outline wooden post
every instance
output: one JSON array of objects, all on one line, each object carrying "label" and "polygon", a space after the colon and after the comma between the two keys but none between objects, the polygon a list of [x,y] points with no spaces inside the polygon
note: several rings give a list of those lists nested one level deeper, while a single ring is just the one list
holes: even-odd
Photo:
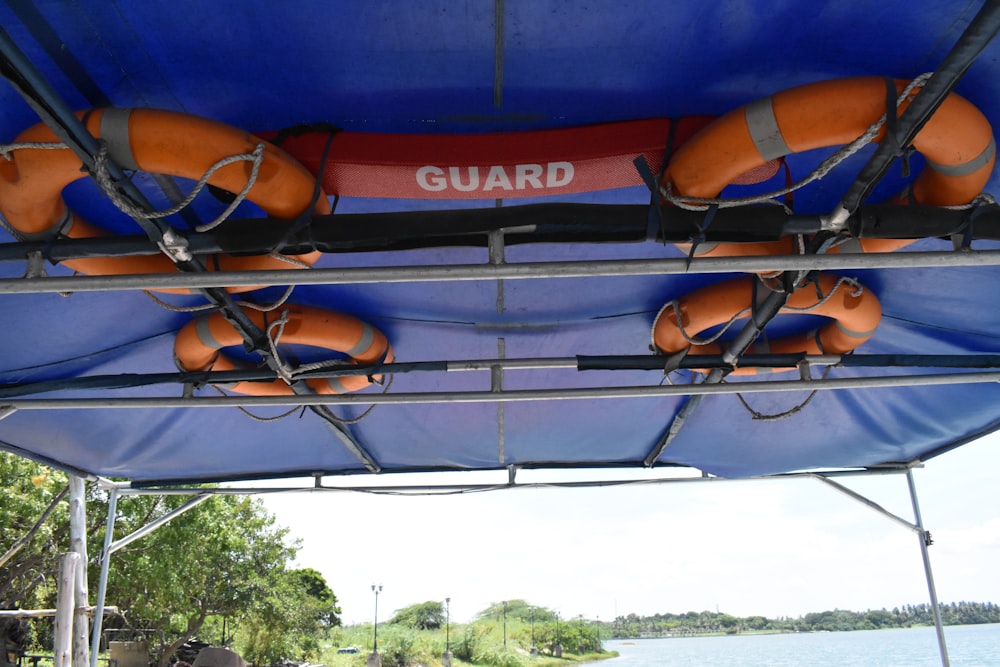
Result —
[{"label": "wooden post", "polygon": [[86,608],[89,603],[88,596],[88,578],[87,569],[88,559],[86,535],[86,484],[83,478],[68,474],[69,493],[70,550],[79,554],[78,571],[75,580],[75,598],[72,639],[73,644],[72,667],[88,667],[89,661],[88,643],[90,638],[89,620]]},{"label": "wooden post", "polygon": [[53,667],[71,667],[73,635],[73,621],[75,602],[75,580],[77,575],[80,557],[78,553],[71,552],[63,555],[61,559],[60,572],[58,585],[56,613],[54,627],[53,654]]}]

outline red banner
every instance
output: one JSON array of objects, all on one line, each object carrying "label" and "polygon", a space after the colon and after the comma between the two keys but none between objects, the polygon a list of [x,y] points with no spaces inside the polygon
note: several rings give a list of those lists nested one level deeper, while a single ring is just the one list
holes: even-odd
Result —
[{"label": "red banner", "polygon": [[[632,161],[643,155],[654,172],[660,169],[671,125],[675,121],[674,141],[677,146],[712,120],[706,116],[677,119],[651,119],[536,131],[471,135],[422,135],[342,132],[334,136],[323,174],[323,187],[328,195],[373,198],[450,199],[503,199],[567,194],[621,188],[644,184]],[[312,132],[286,138],[280,146],[315,174],[319,172],[322,155],[329,133]],[[260,135],[273,140],[274,133]]]}]

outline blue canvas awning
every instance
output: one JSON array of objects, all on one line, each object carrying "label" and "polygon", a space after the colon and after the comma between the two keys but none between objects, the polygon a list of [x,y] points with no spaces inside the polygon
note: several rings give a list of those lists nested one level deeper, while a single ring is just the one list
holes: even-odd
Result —
[{"label": "blue canvas awning", "polygon": [[[691,399],[706,375],[681,368],[664,373],[669,357],[650,352],[651,328],[664,303],[743,272],[738,263],[718,268],[697,258],[685,272],[685,251],[664,240],[646,185],[516,199],[501,183],[478,198],[458,200],[342,196],[317,237],[389,229],[322,255],[287,300],[359,317],[385,334],[400,366],[384,368],[386,382],[320,408],[262,422],[317,397],[245,400],[250,417],[212,388],[175,377],[174,336],[195,314],[157,303],[131,283],[74,278],[68,267],[46,263],[47,274],[66,283],[24,280],[26,261],[0,262],[5,320],[0,356],[1,448],[85,473],[146,483],[379,472],[477,470],[522,467],[686,466],[727,477],[906,464],[936,455],[1000,427],[996,356],[1000,350],[994,209],[929,212],[918,242],[884,260],[865,255],[820,257],[812,264],[855,279],[878,296],[883,314],[875,334],[843,365],[814,364],[809,382],[796,371],[726,379],[722,391]],[[0,8],[0,26],[66,108],[159,108],[210,118],[250,132],[269,133],[306,123],[324,123],[347,132],[442,137],[551,130],[637,120],[717,116],[792,86],[839,78],[876,75],[907,79],[942,68],[982,7],[917,0],[807,8],[796,2],[619,2],[611,9],[580,3],[354,3],[180,2],[166,3],[10,2]],[[1000,45],[975,34],[985,51],[960,55],[972,65],[940,72],[993,123],[1000,126]],[[814,221],[836,209],[876,150],[869,145],[820,180],[794,192],[794,213]],[[143,233],[85,178],[62,192],[74,213],[118,235]],[[7,143],[40,119],[14,85],[0,84],[0,128]],[[921,154],[908,154],[879,179],[865,206],[889,200],[925,168]],[[193,182],[135,174],[131,182],[156,206],[164,208]],[[577,370],[578,357],[652,357],[654,369]],[[773,214],[744,209],[719,215],[706,234],[728,234]],[[212,219],[226,206],[204,192],[188,213],[169,219],[180,228]],[[820,148],[788,156],[787,173],[801,179],[834,151]],[[771,339],[816,326],[814,317],[779,315],[766,331]],[[530,187],[547,172],[529,167],[492,176]],[[284,360],[306,363],[322,360],[315,349],[282,348]],[[728,188],[732,196],[784,186],[783,169],[761,186]],[[199,295],[159,295],[175,307],[206,304]],[[971,241],[972,252],[957,250],[945,224],[952,224]],[[219,241],[255,243],[255,226]],[[262,217],[260,209],[244,202],[234,218]],[[254,294],[262,304],[283,295],[277,286]],[[102,386],[88,389],[81,379],[99,377]],[[900,355],[943,355],[933,362]],[[995,171],[984,190],[996,191]]]}]

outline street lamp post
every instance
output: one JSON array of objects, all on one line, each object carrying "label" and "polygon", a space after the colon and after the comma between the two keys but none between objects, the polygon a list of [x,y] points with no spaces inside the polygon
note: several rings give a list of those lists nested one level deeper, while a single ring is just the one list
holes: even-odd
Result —
[{"label": "street lamp post", "polygon": [[379,593],[382,591],[383,586],[381,585],[372,584],[371,588],[374,593],[375,597],[374,622],[373,641],[373,653],[377,654],[378,650],[377,645],[377,620],[378,598]]},{"label": "street lamp post", "polygon": [[503,602],[503,645],[506,650],[507,646],[507,623],[506,625],[507,617],[507,611],[508,603],[505,599]]},{"label": "street lamp post", "polygon": [[556,625],[556,642],[554,650],[555,657],[561,658],[562,656],[561,634],[560,621],[560,616],[557,611],[555,615]]},{"label": "street lamp post", "polygon": [[530,609],[531,635],[531,655],[534,656],[538,655],[538,650],[536,646],[535,637],[535,608],[533,605]]},{"label": "street lamp post", "polygon": [[450,597],[445,597],[446,607],[446,650],[442,661],[443,667],[451,667],[451,661],[452,655],[450,651]]}]

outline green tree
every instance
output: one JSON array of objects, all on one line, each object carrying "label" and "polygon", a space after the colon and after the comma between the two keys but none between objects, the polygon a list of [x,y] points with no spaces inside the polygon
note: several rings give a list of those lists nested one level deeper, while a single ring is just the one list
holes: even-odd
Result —
[{"label": "green tree", "polygon": [[720,614],[716,616],[716,621],[720,628],[728,634],[736,634],[739,623],[739,619],[729,614]]},{"label": "green tree", "polygon": [[323,627],[339,626],[341,622],[340,616],[341,610],[339,606],[337,597],[329,587],[324,577],[316,570],[309,568],[303,568],[290,571],[289,576],[301,589],[305,596],[303,601],[308,607],[309,614]]},{"label": "green tree", "polygon": [[66,503],[60,501],[65,497],[67,481],[65,474],[47,468],[30,460],[5,452],[0,452],[0,608],[37,608],[54,606],[60,555],[68,550],[68,528]]},{"label": "green tree", "polygon": [[396,611],[394,615],[387,623],[391,624],[400,625],[414,629],[421,630],[440,629],[445,623],[445,612],[444,605],[438,601],[428,601],[421,603],[415,604]]},{"label": "green tree", "polygon": [[[556,613],[544,607],[532,604],[522,599],[506,600],[506,616],[508,620],[517,619],[529,623],[533,620],[537,623],[555,621]],[[491,605],[476,615],[476,619],[493,619],[499,621],[504,617],[504,602],[490,604]]]},{"label": "green tree", "polygon": [[325,635],[325,630],[340,623],[337,599],[320,573],[311,569],[288,570],[276,575],[266,596],[256,604],[243,623],[238,642],[241,654],[253,664],[272,664],[281,659],[290,659],[304,661],[318,657],[320,650],[320,638]]},{"label": "green tree", "polygon": [[[200,631],[210,616],[247,617],[267,606],[278,606],[270,599],[279,591],[287,590],[290,582],[284,576],[286,563],[294,556],[294,549],[283,543],[287,529],[278,528],[259,502],[245,497],[221,495],[213,497],[113,555],[108,583],[108,601],[125,610],[127,623],[134,628],[152,630],[160,640],[155,652],[162,667],[166,667],[175,651]],[[183,503],[185,498],[176,496],[124,498],[119,504],[117,535],[128,534]]]},{"label": "green tree", "polygon": [[[0,608],[7,609],[19,608],[26,609],[54,607],[58,579],[59,557],[68,550],[67,504],[63,501],[67,493],[66,475],[24,458],[0,451]],[[26,649],[51,640],[52,619],[38,619],[33,622],[8,618],[0,620],[0,637],[8,636]]]}]

